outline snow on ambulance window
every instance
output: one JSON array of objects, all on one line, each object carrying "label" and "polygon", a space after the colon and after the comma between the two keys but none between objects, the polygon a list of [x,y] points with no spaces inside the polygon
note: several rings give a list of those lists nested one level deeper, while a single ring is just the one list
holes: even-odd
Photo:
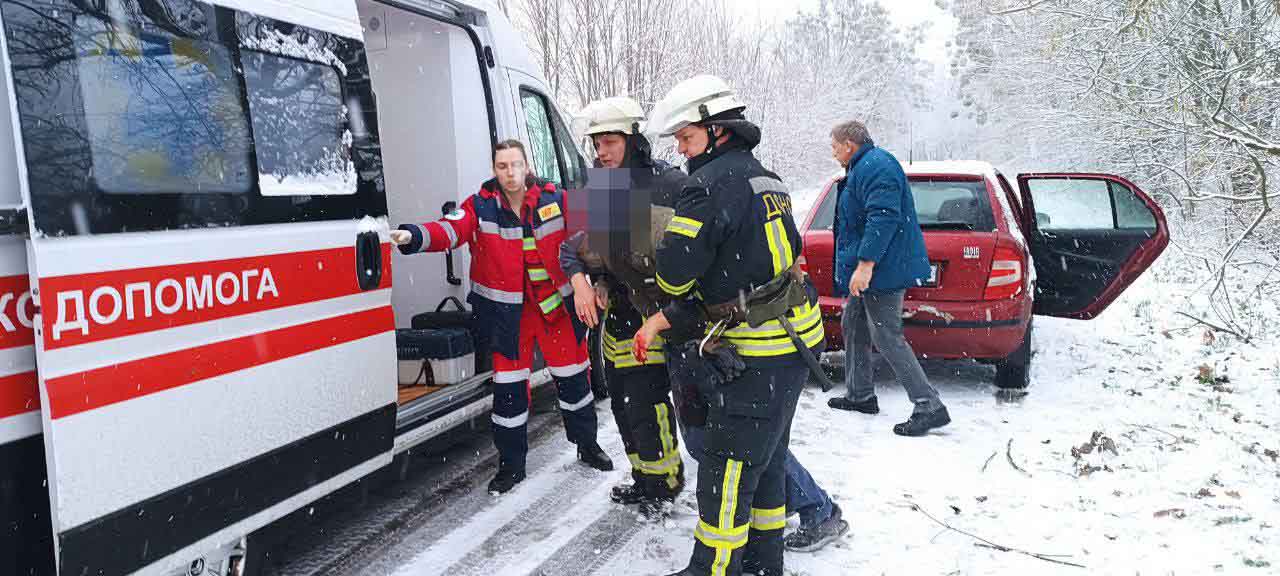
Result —
[{"label": "snow on ambulance window", "polygon": [[356,194],[359,177],[351,158],[352,135],[348,127],[348,111],[343,102],[343,93],[338,68],[298,58],[245,50],[242,55],[258,164],[260,192],[265,196],[318,196]]},{"label": "snow on ambulance window", "polygon": [[110,194],[194,193],[247,193],[251,188],[248,127],[230,51],[223,46],[199,40],[153,32],[134,32],[89,16],[76,18],[77,61],[94,182],[102,192]]}]

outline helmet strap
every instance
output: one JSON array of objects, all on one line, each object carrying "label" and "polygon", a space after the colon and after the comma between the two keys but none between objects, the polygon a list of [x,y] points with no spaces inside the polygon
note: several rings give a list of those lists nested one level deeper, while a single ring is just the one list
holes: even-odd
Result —
[{"label": "helmet strap", "polygon": [[714,125],[706,125],[705,127],[708,139],[708,143],[704,154],[711,154],[715,152],[717,148],[717,137],[715,133]]}]

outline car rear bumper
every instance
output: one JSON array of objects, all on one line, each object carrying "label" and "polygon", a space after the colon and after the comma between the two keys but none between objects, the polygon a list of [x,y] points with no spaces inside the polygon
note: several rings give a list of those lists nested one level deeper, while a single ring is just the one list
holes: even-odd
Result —
[{"label": "car rear bumper", "polygon": [[[992,360],[1007,357],[1020,346],[1031,317],[1031,299],[1024,297],[1015,299],[986,302],[944,302],[920,300],[907,300],[904,304],[904,331],[908,341],[918,356],[933,358],[969,358]],[[821,297],[820,301],[826,333],[828,350],[843,349],[843,341],[840,320],[843,308],[843,298]]]}]

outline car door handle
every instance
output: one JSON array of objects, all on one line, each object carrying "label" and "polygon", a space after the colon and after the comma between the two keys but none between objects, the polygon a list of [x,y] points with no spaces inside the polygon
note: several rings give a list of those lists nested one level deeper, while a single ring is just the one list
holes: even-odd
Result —
[{"label": "car door handle", "polygon": [[[456,276],[452,249],[445,250],[446,266],[446,279],[449,284],[456,286],[462,285],[462,279]],[[453,200],[442,204],[442,213],[447,216],[456,210],[457,204]]]},{"label": "car door handle", "polygon": [[362,291],[374,290],[380,286],[383,272],[382,267],[381,241],[377,232],[367,231],[358,234],[356,241],[356,273],[359,286]]}]

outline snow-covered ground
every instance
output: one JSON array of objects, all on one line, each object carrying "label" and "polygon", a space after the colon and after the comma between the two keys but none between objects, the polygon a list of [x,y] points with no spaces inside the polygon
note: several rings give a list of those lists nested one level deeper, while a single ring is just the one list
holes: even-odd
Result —
[{"label": "snow-covered ground", "polygon": [[[852,533],[817,554],[788,554],[788,572],[805,575],[880,574],[1280,574],[1280,355],[1280,340],[1241,344],[1214,337],[1175,314],[1182,291],[1192,288],[1167,264],[1144,277],[1101,317],[1089,322],[1037,319],[1033,383],[1024,398],[996,395],[990,368],[967,362],[929,362],[927,370],[950,408],[955,423],[927,438],[894,437],[890,426],[907,415],[910,405],[884,365],[878,375],[882,414],[876,417],[834,412],[826,408],[826,395],[812,388],[804,393],[794,426],[792,450],[843,508]],[[363,573],[430,574],[667,574],[685,566],[696,518],[692,489],[681,496],[670,519],[653,524],[608,501],[608,487],[624,480],[625,471],[601,474],[582,468],[558,433],[532,449],[530,478],[511,494],[496,498],[483,495],[482,481],[458,503],[468,511],[423,529],[406,547]],[[603,443],[618,463],[626,462],[605,406],[600,406]],[[1034,558],[1016,550],[1086,567],[1078,568]]]}]

